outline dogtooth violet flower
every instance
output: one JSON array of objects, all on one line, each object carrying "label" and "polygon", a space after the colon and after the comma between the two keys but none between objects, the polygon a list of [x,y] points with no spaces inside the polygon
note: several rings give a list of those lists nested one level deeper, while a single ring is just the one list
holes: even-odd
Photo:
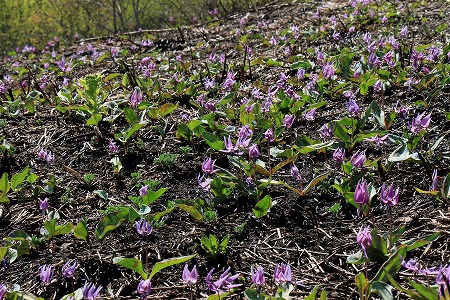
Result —
[{"label": "dogtooth violet flower", "polygon": [[410,127],[410,129],[412,133],[416,134],[422,130],[427,129],[430,123],[431,119],[431,114],[429,114],[426,116],[425,117],[423,112],[422,114],[420,114],[412,120]]},{"label": "dogtooth violet flower", "polygon": [[264,285],[265,281],[264,271],[262,267],[260,266],[259,265],[256,271],[255,271],[252,265],[251,270],[251,279],[253,284],[258,285]]},{"label": "dogtooth violet flower", "polygon": [[150,293],[151,291],[151,287],[152,287],[150,279],[146,279],[148,280],[144,280],[140,281],[137,287],[137,291],[140,295],[141,293],[142,299],[144,299],[145,300]]},{"label": "dogtooth violet flower", "polygon": [[304,115],[306,120],[310,121],[314,121],[316,117],[316,109],[314,108],[309,111],[304,114],[306,115]]},{"label": "dogtooth violet flower", "polygon": [[383,203],[390,207],[394,206],[398,203],[399,191],[399,186],[394,192],[394,186],[392,182],[387,188],[384,182],[383,184],[380,193],[380,197]]},{"label": "dogtooth violet flower", "polygon": [[358,216],[360,216],[362,207],[363,205],[367,205],[369,202],[369,192],[367,183],[364,179],[360,179],[357,184],[355,189],[354,196],[354,202],[359,205],[358,210],[357,209]]},{"label": "dogtooth violet flower", "polygon": [[414,273],[418,273],[420,269],[419,263],[414,259],[410,259],[409,261],[405,261],[402,257],[402,260],[401,265],[407,269],[413,272]]},{"label": "dogtooth violet flower", "polygon": [[82,289],[82,294],[84,299],[87,300],[95,300],[103,287],[101,286],[100,285],[97,289],[96,286],[92,283],[86,282]]},{"label": "dogtooth violet flower", "polygon": [[360,113],[360,108],[356,102],[355,100],[349,100],[347,104],[347,108],[349,113],[353,116],[358,116]]},{"label": "dogtooth violet flower", "polygon": [[264,134],[265,139],[269,142],[269,143],[274,141],[274,133],[272,128],[270,128],[266,130]]},{"label": "dogtooth violet flower", "polygon": [[186,285],[190,287],[191,286],[195,285],[198,279],[198,274],[195,264],[191,271],[189,271],[188,266],[187,264],[186,264],[183,270],[182,276],[182,280],[186,283]]},{"label": "dogtooth violet flower", "polygon": [[143,94],[140,88],[136,86],[130,98],[130,103],[131,103],[133,107],[137,107],[142,101],[143,97]]},{"label": "dogtooth violet flower", "polygon": [[345,149],[340,148],[336,148],[334,152],[333,153],[333,158],[336,162],[341,163],[344,161],[345,157]]},{"label": "dogtooth violet flower", "polygon": [[290,173],[293,178],[298,181],[302,181],[302,178],[298,168],[295,164],[293,164],[290,169]]},{"label": "dogtooth violet flower", "polygon": [[200,174],[198,174],[198,183],[201,188],[206,191],[210,191],[210,184],[212,181],[212,179],[210,178],[205,178],[205,176]]},{"label": "dogtooth violet flower", "polygon": [[434,169],[432,176],[431,192],[432,191],[437,191],[438,189],[438,182],[437,169]]},{"label": "dogtooth violet flower", "polygon": [[365,227],[362,226],[357,234],[357,242],[362,248],[364,254],[368,259],[367,250],[368,248],[372,243],[371,231],[369,226]]},{"label": "dogtooth violet flower", "polygon": [[61,272],[64,278],[72,278],[74,275],[77,265],[77,264],[75,261],[71,266],[70,261],[67,261],[63,266]]},{"label": "dogtooth violet flower", "polygon": [[143,218],[141,218],[140,221],[136,222],[136,229],[139,234],[143,236],[147,236],[151,234],[152,232],[152,226]]},{"label": "dogtooth violet flower", "polygon": [[293,124],[294,120],[294,116],[288,114],[284,116],[283,122],[283,126],[287,128],[291,128],[291,127]]},{"label": "dogtooth violet flower", "polygon": [[3,298],[7,291],[7,287],[5,285],[1,284],[0,285],[0,300],[3,299]]},{"label": "dogtooth violet flower", "polygon": [[280,285],[286,282],[292,282],[291,269],[289,264],[276,264],[274,271],[274,280],[277,285]]},{"label": "dogtooth violet flower", "polygon": [[40,268],[40,278],[43,283],[47,283],[47,284],[51,283],[53,273],[52,266],[50,265],[45,265]]},{"label": "dogtooth violet flower", "polygon": [[215,172],[214,167],[215,159],[213,162],[211,158],[208,158],[203,162],[202,167],[202,171],[207,174],[214,174]]},{"label": "dogtooth violet flower", "polygon": [[350,159],[351,164],[352,162],[353,167],[360,169],[362,168],[366,159],[365,153],[361,151],[358,151],[354,153]]},{"label": "dogtooth violet flower", "polygon": [[48,210],[49,206],[49,202],[48,204],[49,199],[47,197],[45,198],[44,199],[44,200],[39,199],[39,209],[43,212],[41,213],[45,213]]},{"label": "dogtooth violet flower", "polygon": [[143,185],[139,190],[139,195],[142,197],[147,195],[148,193],[148,187],[147,185]]},{"label": "dogtooth violet flower", "polygon": [[229,274],[231,267],[228,267],[221,275],[217,281],[212,281],[212,275],[214,271],[214,268],[211,269],[206,278],[206,284],[209,290],[216,293],[219,293],[224,291],[228,291],[233,288],[241,286],[243,284],[233,284],[233,280],[234,281],[239,277],[239,273],[234,275]]},{"label": "dogtooth violet flower", "polygon": [[249,157],[250,159],[254,159],[260,156],[260,152],[257,145],[255,144],[253,144],[253,145],[249,147],[248,151],[249,153]]}]

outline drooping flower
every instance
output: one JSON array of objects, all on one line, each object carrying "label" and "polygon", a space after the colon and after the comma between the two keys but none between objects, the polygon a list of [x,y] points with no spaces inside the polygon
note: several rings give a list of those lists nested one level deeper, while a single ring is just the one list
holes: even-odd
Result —
[{"label": "drooping flower", "polygon": [[340,148],[336,148],[334,152],[333,153],[333,158],[336,162],[341,163],[344,161],[345,157],[345,149]]},{"label": "drooping flower", "polygon": [[198,176],[198,183],[201,188],[205,191],[210,191],[210,185],[212,181],[212,179],[210,178],[205,178],[205,176],[200,174]]},{"label": "drooping flower", "polygon": [[287,116],[286,114],[283,120],[283,126],[287,128],[291,128],[291,127],[293,124],[294,120],[294,116],[292,115],[287,114]]},{"label": "drooping flower", "polygon": [[366,159],[365,153],[362,151],[358,151],[354,153],[350,159],[351,164],[352,162],[353,167],[360,169],[362,168]]},{"label": "drooping flower", "polygon": [[142,185],[142,186],[139,190],[139,195],[142,197],[147,195],[148,193],[148,186],[146,185]]},{"label": "drooping flower", "polygon": [[368,186],[367,182],[363,179],[360,179],[357,184],[355,189],[354,196],[354,201],[356,204],[363,205],[367,205],[369,202],[369,193]]},{"label": "drooping flower", "polygon": [[274,280],[277,285],[281,285],[285,283],[286,282],[292,282],[291,269],[289,264],[285,264],[281,263],[283,264],[276,264],[274,272]]},{"label": "drooping flower", "polygon": [[151,234],[152,232],[152,226],[143,218],[141,218],[140,221],[136,222],[136,229],[139,234],[143,236],[147,236]]},{"label": "drooping flower", "polygon": [[293,178],[298,181],[302,181],[302,178],[298,168],[295,164],[292,164],[291,168],[290,169],[290,173]]},{"label": "drooping flower", "polygon": [[402,260],[401,265],[407,269],[413,272],[414,273],[418,273],[420,269],[419,263],[414,259],[410,259],[409,261],[405,261],[402,257]]},{"label": "drooping flower", "polygon": [[335,69],[332,63],[326,63],[322,68],[322,73],[323,77],[327,79],[333,77],[335,73]]},{"label": "drooping flower", "polygon": [[42,212],[43,213],[44,213],[48,210],[49,206],[49,202],[48,204],[49,199],[47,198],[48,197],[44,198],[44,200],[41,200],[39,197],[39,203],[40,201],[39,207]]},{"label": "drooping flower", "polygon": [[108,149],[109,153],[114,154],[118,153],[119,152],[119,148],[113,140],[110,140],[109,144],[108,145]]},{"label": "drooping flower", "polygon": [[361,226],[361,227],[358,233],[357,234],[357,242],[362,248],[364,254],[368,259],[367,250],[372,243],[371,231],[369,226],[365,227]]},{"label": "drooping flower", "polygon": [[38,152],[37,157],[39,159],[44,160],[49,164],[53,164],[51,163],[55,162],[55,158],[53,154],[49,151],[45,149],[42,149]]},{"label": "drooping flower", "polygon": [[0,285],[0,300],[2,300],[4,297],[7,291],[7,287],[5,285],[1,284]]},{"label": "drooping flower", "polygon": [[432,176],[431,192],[432,191],[437,191],[438,189],[438,182],[437,169],[434,169]]},{"label": "drooping flower", "polygon": [[272,128],[270,128],[266,130],[264,134],[265,139],[269,142],[269,143],[274,141],[274,133]]},{"label": "drooping flower", "polygon": [[143,94],[140,88],[136,86],[130,98],[130,102],[133,107],[137,107],[142,101],[143,97]]},{"label": "drooping flower", "polygon": [[197,270],[195,264],[191,271],[189,271],[188,266],[187,264],[186,264],[183,271],[182,276],[183,281],[185,282],[187,286],[191,287],[191,286],[195,285],[198,279],[198,275]]},{"label": "drooping flower", "polygon": [[399,191],[399,186],[394,192],[394,186],[392,182],[390,186],[386,187],[385,183],[383,183],[380,193],[380,198],[384,204],[385,204],[390,207],[394,206],[398,203]]},{"label": "drooping flower", "polygon": [[233,288],[241,286],[243,284],[233,284],[233,280],[234,282],[239,276],[239,274],[232,275],[228,273],[232,267],[228,267],[221,275],[217,281],[212,281],[212,275],[214,271],[213,267],[210,272],[207,274],[206,281],[207,286],[209,290],[213,292],[218,293],[225,291],[228,291]]},{"label": "drooping flower", "polygon": [[412,120],[410,128],[411,132],[416,134],[422,130],[423,130],[427,129],[431,121],[431,114],[429,114],[426,116],[423,115],[426,113],[422,113],[417,116]]},{"label": "drooping flower", "polygon": [[67,261],[63,266],[61,272],[64,278],[72,278],[74,275],[77,265],[76,260],[71,266],[70,261]]},{"label": "drooping flower", "polygon": [[86,300],[95,300],[103,287],[101,286],[100,285],[97,289],[96,286],[92,283],[86,282],[82,289],[83,298]]},{"label": "drooping flower", "polygon": [[333,128],[331,123],[327,123],[323,125],[319,131],[320,134],[325,138],[327,138],[331,136],[333,132]]},{"label": "drooping flower", "polygon": [[50,265],[45,265],[40,268],[40,278],[43,283],[50,284],[52,279],[53,271],[53,267]]},{"label": "drooping flower", "polygon": [[408,112],[411,108],[412,107],[400,105],[402,106],[399,107],[399,102],[397,102],[395,107],[394,110],[401,118],[406,118],[408,116]]},{"label": "drooping flower", "polygon": [[314,121],[316,117],[316,109],[314,108],[309,111],[304,114],[306,115],[304,115],[306,120],[310,121]]},{"label": "drooping flower", "polygon": [[137,291],[140,295],[141,293],[142,299],[144,299],[145,300],[150,293],[151,291],[151,287],[152,287],[150,279],[145,279],[147,280],[141,280],[138,285],[137,287]]},{"label": "drooping flower", "polygon": [[256,271],[254,271],[253,265],[251,268],[251,279],[253,284],[258,285],[264,285],[265,281],[264,271],[262,267],[260,266],[259,265]]},{"label": "drooping flower", "polygon": [[242,140],[245,140],[249,138],[253,133],[254,132],[250,129],[250,125],[246,124],[245,126],[241,127],[238,134],[238,138]]},{"label": "drooping flower", "polygon": [[214,161],[209,157],[203,162],[202,167],[202,171],[207,174],[214,174],[216,171],[215,172],[214,167],[215,159]]},{"label": "drooping flower", "polygon": [[347,104],[348,111],[353,117],[359,116],[360,112],[360,108],[356,102],[355,100],[350,100]]},{"label": "drooping flower", "polygon": [[253,144],[253,145],[249,147],[248,151],[249,153],[249,157],[250,159],[254,159],[260,156],[260,152],[257,145],[255,144]]},{"label": "drooping flower", "polygon": [[382,136],[384,137],[378,137],[380,136],[376,135],[373,137],[369,138],[365,138],[364,141],[372,142],[373,143],[378,146],[385,144],[385,141],[388,137],[388,135]]}]

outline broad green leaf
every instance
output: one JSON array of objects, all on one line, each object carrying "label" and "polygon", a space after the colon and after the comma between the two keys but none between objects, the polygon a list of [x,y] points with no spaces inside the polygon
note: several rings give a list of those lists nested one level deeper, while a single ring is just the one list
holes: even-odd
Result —
[{"label": "broad green leaf", "polygon": [[252,300],[269,300],[274,299],[266,294],[260,292],[255,289],[247,289],[244,291],[244,295],[245,299]]},{"label": "broad green leaf", "polygon": [[39,176],[33,173],[30,173],[27,178],[27,182],[32,184],[32,183],[36,182],[36,181],[39,177]]},{"label": "broad green leaf", "polygon": [[267,215],[269,209],[271,208],[272,204],[272,200],[270,196],[271,195],[266,195],[265,197],[258,202],[252,210],[256,218],[260,218],[266,215]]},{"label": "broad green leaf", "polygon": [[151,279],[157,273],[163,269],[171,266],[185,262],[191,259],[196,256],[196,254],[192,254],[194,255],[180,257],[168,259],[158,262],[154,265],[150,274],[148,278]]},{"label": "broad green leaf", "polygon": [[142,199],[142,204],[149,205],[151,204],[162,196],[167,190],[167,188],[161,188],[157,191],[148,191],[147,195],[143,196]]},{"label": "broad green leaf", "polygon": [[96,114],[92,114],[92,116],[87,120],[86,124],[89,125],[97,126],[102,119],[102,115],[98,113],[94,113]]},{"label": "broad green leaf", "polygon": [[320,297],[320,300],[326,300],[327,298],[327,294],[326,290],[322,290]]},{"label": "broad green leaf", "polygon": [[124,108],[123,111],[125,118],[129,124],[133,124],[138,122],[139,121],[137,116],[134,110],[128,106]]},{"label": "broad green leaf", "polygon": [[361,264],[367,261],[366,257],[363,254],[363,250],[362,252],[361,250],[357,252],[352,254],[347,257],[347,263],[354,264]]},{"label": "broad green leaf", "polygon": [[406,161],[419,162],[421,161],[417,153],[412,153],[408,150],[407,145],[402,145],[395,149],[390,155],[388,159],[388,161],[393,162]]},{"label": "broad green leaf", "polygon": [[409,283],[419,294],[421,296],[425,298],[423,299],[439,299],[438,293],[437,289],[429,286],[424,286],[408,278],[406,278]]},{"label": "broad green leaf", "polygon": [[320,286],[318,285],[316,285],[309,295],[302,299],[305,300],[315,300],[316,298],[317,293],[319,290]]},{"label": "broad green leaf", "polygon": [[161,117],[165,116],[169,114],[177,108],[178,106],[172,103],[166,103],[161,106],[160,107],[149,110],[148,115],[149,117],[153,119],[157,119]]},{"label": "broad green leaf", "polygon": [[390,255],[389,259],[383,264],[378,272],[374,278],[373,281],[385,281],[387,278],[387,274],[391,275],[389,276],[394,276],[398,271],[401,267],[401,262],[402,262],[401,258],[406,256],[407,251],[407,247],[403,245],[396,249],[394,253]]},{"label": "broad green leaf", "polygon": [[10,201],[8,197],[8,196],[5,195],[1,195],[0,198],[0,204],[4,204],[7,205],[11,202]]},{"label": "broad green leaf", "polygon": [[54,236],[59,235],[64,235],[72,232],[74,228],[74,226],[73,224],[69,222],[64,225],[58,225],[55,227]]},{"label": "broad green leaf", "polygon": [[117,264],[132,270],[138,273],[144,280],[148,279],[148,275],[149,274],[144,271],[142,262],[139,259],[135,258],[130,258],[117,257],[113,258],[113,264]]},{"label": "broad green leaf", "polygon": [[307,146],[300,148],[299,153],[304,154],[326,148],[330,147],[334,142],[330,141],[332,142],[328,142],[316,144],[308,146]]},{"label": "broad green leaf", "polygon": [[355,279],[355,283],[358,290],[359,296],[360,294],[360,299],[365,299],[366,292],[369,286],[369,280],[365,277],[363,273],[360,273],[356,275]]},{"label": "broad green leaf", "polygon": [[5,195],[7,194],[10,188],[8,177],[8,174],[4,172],[0,180],[0,191]]},{"label": "broad green leaf", "polygon": [[333,130],[333,134],[338,138],[342,140],[344,143],[349,144],[351,141],[350,137],[347,131],[347,129],[340,124],[336,122],[334,122],[332,126]]},{"label": "broad green leaf", "polygon": [[429,243],[434,241],[439,238],[440,234],[441,233],[437,232],[426,237],[419,239],[405,242],[405,243],[403,244],[407,246],[407,250],[410,251],[417,248],[421,247],[428,244]]},{"label": "broad green leaf", "polygon": [[75,237],[82,240],[87,241],[88,239],[87,218],[83,218],[75,227],[73,232]]},{"label": "broad green leaf", "polygon": [[374,293],[379,294],[381,299],[382,300],[393,300],[394,298],[392,292],[392,286],[384,282],[376,281],[371,284],[371,294]]},{"label": "broad green leaf", "polygon": [[302,190],[302,194],[305,195],[315,186],[322,181],[326,179],[331,172],[332,171],[328,171],[327,173],[320,175],[312,179],[308,185]]},{"label": "broad green leaf", "polygon": [[97,226],[95,230],[96,236],[101,242],[106,236],[108,234],[112,231],[119,227],[122,223],[124,221],[127,219],[129,213],[128,209],[116,212],[113,212],[102,218],[102,219]]},{"label": "broad green leaf", "polygon": [[29,168],[27,167],[20,173],[18,173],[12,176],[11,181],[11,189],[15,192],[19,191],[23,185],[23,183],[25,180],[29,172]]},{"label": "broad green leaf", "polygon": [[108,199],[108,194],[103,190],[94,190],[93,193],[99,196],[101,199],[106,200]]},{"label": "broad green leaf", "polygon": [[198,209],[193,206],[185,204],[177,204],[177,208],[178,207],[185,212],[186,212],[197,221],[201,221],[203,220],[203,216],[202,215],[198,210]]},{"label": "broad green leaf", "polygon": [[233,290],[230,291],[222,293],[218,294],[220,295],[214,294],[210,294],[212,295],[208,296],[207,300],[216,300],[227,299],[227,296],[231,294]]},{"label": "broad green leaf", "polygon": [[443,181],[442,193],[442,197],[443,195],[444,199],[449,200],[450,198],[450,173],[447,173]]},{"label": "broad green leaf", "polygon": [[0,261],[3,260],[3,259],[7,253],[9,248],[11,247],[0,247]]},{"label": "broad green leaf", "polygon": [[205,141],[212,149],[216,150],[220,150],[224,149],[225,146],[223,141],[220,138],[213,134],[206,131],[205,130],[202,134],[203,137]]}]

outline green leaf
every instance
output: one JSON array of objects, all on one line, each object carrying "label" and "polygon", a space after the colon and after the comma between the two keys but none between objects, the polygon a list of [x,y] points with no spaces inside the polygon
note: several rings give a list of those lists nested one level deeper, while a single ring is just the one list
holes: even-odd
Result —
[{"label": "green leaf", "polygon": [[269,296],[254,289],[247,289],[244,291],[244,295],[245,299],[252,300],[272,300],[273,298]]},{"label": "green leaf", "polygon": [[375,100],[370,104],[370,109],[371,109],[376,121],[380,127],[386,129],[385,116],[384,112]]},{"label": "green leaf", "polygon": [[311,145],[300,148],[299,153],[304,154],[326,148],[330,147],[334,142],[330,141],[332,142],[328,142]]},{"label": "green leaf", "polygon": [[303,300],[315,300],[316,298],[317,293],[319,290],[320,286],[318,285],[316,285],[309,295],[304,298]]},{"label": "green leaf", "polygon": [[344,127],[340,124],[336,122],[335,121],[332,127],[333,129],[333,134],[338,138],[342,140],[344,143],[349,144],[350,144],[351,140],[346,128]]},{"label": "green leaf", "polygon": [[97,126],[102,119],[102,115],[98,113],[94,113],[96,114],[92,114],[92,116],[87,120],[86,124],[89,125]]},{"label": "green leaf", "polygon": [[64,225],[58,225],[55,227],[54,236],[59,235],[64,235],[72,232],[74,228],[74,225],[71,223],[69,222]]},{"label": "green leaf", "polygon": [[407,241],[403,244],[407,246],[407,250],[410,251],[428,244],[429,243],[434,241],[439,238],[440,234],[439,232],[436,232],[424,238],[419,239],[410,241]]},{"label": "green leaf", "polygon": [[203,220],[203,216],[202,215],[198,210],[198,209],[193,206],[185,204],[176,204],[177,206],[178,207],[185,212],[186,212],[197,221],[201,221]]},{"label": "green leaf", "polygon": [[437,289],[432,287],[426,286],[424,286],[408,278],[405,279],[411,284],[411,285],[419,294],[421,296],[425,298],[423,299],[439,299],[438,293]]},{"label": "green leaf", "polygon": [[23,185],[23,183],[25,180],[29,172],[29,168],[27,167],[20,173],[16,174],[12,176],[11,181],[11,187],[14,192],[16,192],[20,190]]},{"label": "green leaf", "polygon": [[139,121],[137,116],[134,110],[128,106],[124,108],[123,111],[125,118],[129,124],[133,124],[138,122]]},{"label": "green leaf", "polygon": [[5,195],[1,195],[0,198],[0,204],[3,204],[8,205],[10,202],[9,198]]},{"label": "green leaf", "polygon": [[421,161],[417,153],[412,153],[408,150],[407,145],[402,145],[395,149],[390,155],[388,159],[388,161],[393,162],[406,161],[419,162]]},{"label": "green leaf", "polygon": [[356,275],[355,279],[355,283],[359,293],[360,297],[360,299],[365,299],[366,292],[369,286],[369,280],[365,277],[363,273],[360,273]]},{"label": "green leaf", "polygon": [[206,131],[202,132],[202,134],[205,141],[212,149],[217,150],[221,150],[225,148],[224,142],[215,135]]},{"label": "green leaf", "polygon": [[161,197],[167,190],[167,188],[161,188],[157,191],[148,191],[147,195],[143,196],[142,199],[142,204],[149,205]]},{"label": "green leaf", "polygon": [[302,190],[302,194],[305,195],[315,186],[322,181],[326,179],[331,172],[332,171],[328,171],[327,173],[320,175],[312,179],[308,185]]},{"label": "green leaf", "polygon": [[392,289],[393,287],[386,283],[384,282],[376,281],[371,284],[371,294],[374,293],[379,294],[381,299],[382,300],[393,300],[394,298],[392,293]]},{"label": "green leaf", "polygon": [[185,262],[191,259],[197,255],[195,254],[193,254],[193,255],[174,258],[169,259],[158,262],[154,265],[151,272],[149,276],[149,279],[152,279],[153,276],[160,271],[165,268],[178,264]]},{"label": "green leaf", "polygon": [[88,240],[88,233],[87,224],[87,220],[88,219],[84,218],[75,226],[74,231],[74,236],[78,239],[80,239],[86,241]]},{"label": "green leaf", "polygon": [[113,258],[113,264],[117,264],[132,270],[138,273],[144,280],[148,279],[148,275],[149,274],[144,271],[142,262],[139,259],[135,258],[130,258],[117,257]]},{"label": "green leaf", "polygon": [[161,106],[160,107],[149,110],[148,115],[149,117],[153,119],[157,119],[161,117],[165,116],[169,114],[177,108],[178,106],[174,104],[170,103],[166,103]]},{"label": "green leaf", "polygon": [[272,200],[270,196],[271,195],[266,195],[265,197],[258,202],[252,210],[256,218],[260,218],[266,215],[267,215],[269,209],[271,208],[272,204]]},{"label": "green leaf", "polygon": [[442,196],[445,198],[443,199],[449,200],[450,196],[450,173],[447,173],[447,174],[443,181],[442,194]]},{"label": "green leaf", "polygon": [[361,250],[357,252],[352,254],[347,257],[347,263],[354,264],[361,264],[367,261],[366,257],[364,256],[362,251]]},{"label": "green leaf", "polygon": [[124,221],[127,219],[129,212],[128,208],[120,211],[111,213],[106,216],[100,221],[95,230],[96,235],[97,239],[101,241],[112,231],[119,227],[122,223]]},{"label": "green leaf", "polygon": [[0,191],[5,195],[7,194],[10,188],[8,177],[8,173],[3,173],[3,175],[0,180]]},{"label": "green leaf", "polygon": [[378,272],[374,278],[373,281],[385,281],[387,278],[387,274],[388,274],[393,277],[398,271],[401,267],[401,262],[402,262],[401,258],[406,256],[407,251],[407,247],[404,245],[402,245],[397,249],[395,251],[384,264],[383,264]]},{"label": "green leaf", "polygon": [[0,247],[0,261],[3,260],[3,259],[7,253],[9,248],[11,247]]}]

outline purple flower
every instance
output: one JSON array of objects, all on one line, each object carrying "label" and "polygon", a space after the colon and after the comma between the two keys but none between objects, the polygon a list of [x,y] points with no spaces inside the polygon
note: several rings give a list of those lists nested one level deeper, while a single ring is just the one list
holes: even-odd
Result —
[{"label": "purple flower", "polygon": [[394,187],[393,183],[388,187],[387,188],[384,182],[383,184],[380,193],[380,198],[384,204],[385,204],[390,207],[395,206],[398,202],[399,192],[399,188],[397,188],[394,192]]},{"label": "purple flower", "polygon": [[283,126],[287,128],[291,128],[291,127],[293,124],[294,120],[294,116],[288,114],[284,116],[283,122]]},{"label": "purple flower", "polygon": [[358,151],[354,153],[350,159],[351,163],[352,163],[353,167],[360,169],[362,168],[366,159],[365,153],[361,151]]},{"label": "purple flower", "polygon": [[210,79],[211,78],[207,77],[204,80],[204,85],[207,90],[210,90],[214,88],[215,84],[215,80],[214,78]]},{"label": "purple flower", "polygon": [[61,70],[61,71],[67,73],[65,72],[70,72],[72,69],[72,58],[68,64],[65,63],[64,55],[63,57],[62,55],[61,61],[57,62],[57,64]]},{"label": "purple flower", "polygon": [[48,197],[44,198],[44,200],[41,200],[39,197],[39,203],[40,201],[39,207],[42,212],[43,213],[44,213],[48,210],[49,206],[49,202],[48,204],[49,199],[47,198]]},{"label": "purple flower", "polygon": [[249,138],[253,133],[253,131],[251,130],[249,125],[248,124],[240,128],[240,130],[238,134],[238,138],[242,140],[245,140]]},{"label": "purple flower", "polygon": [[296,75],[297,75],[297,77],[299,81],[303,79],[304,79],[305,75],[305,70],[303,68],[299,68]]},{"label": "purple flower", "polygon": [[251,270],[251,279],[253,284],[258,285],[264,285],[265,281],[264,271],[262,267],[260,266],[259,265],[255,273],[254,269],[252,265]]},{"label": "purple flower", "polygon": [[147,299],[147,296],[150,294],[151,288],[152,287],[150,279],[146,279],[148,280],[144,280],[140,281],[137,287],[137,292],[141,295],[143,299]]},{"label": "purple flower", "polygon": [[437,169],[434,169],[432,176],[431,192],[432,191],[437,191],[438,189],[438,182]]},{"label": "purple flower", "polygon": [[53,272],[52,268],[54,268],[50,265],[45,265],[40,268],[40,278],[43,283],[50,284],[52,279]]},{"label": "purple flower", "polygon": [[408,28],[407,26],[403,26],[405,27],[401,28],[400,33],[401,37],[405,38],[407,36],[408,32]]},{"label": "purple flower", "polygon": [[360,108],[356,102],[355,100],[350,100],[347,104],[348,111],[351,115],[355,117],[359,115],[360,113]]},{"label": "purple flower", "polygon": [[110,140],[109,144],[108,145],[108,151],[112,154],[118,153],[119,149],[119,148],[113,140]]},{"label": "purple flower", "polygon": [[333,129],[331,124],[329,123],[325,123],[319,131],[320,134],[325,138],[327,138],[331,136],[333,132]]},{"label": "purple flower", "polygon": [[310,121],[314,121],[316,117],[316,109],[314,108],[309,111],[304,114],[306,115],[304,115],[306,120]]},{"label": "purple flower", "polygon": [[368,186],[367,182],[363,179],[360,179],[357,184],[355,189],[354,196],[354,201],[355,203],[361,205],[359,206],[366,205],[369,203],[369,193]]},{"label": "purple flower", "polygon": [[381,80],[377,80],[373,86],[374,90],[374,91],[378,93],[382,91],[382,82]]},{"label": "purple flower", "polygon": [[139,190],[139,195],[142,197],[147,195],[148,193],[148,186],[146,185],[142,185],[142,186]]},{"label": "purple flower", "polygon": [[228,72],[227,75],[227,76],[223,84],[223,88],[227,91],[230,91],[235,83],[236,82],[234,78],[234,74],[232,72]]},{"label": "purple flower", "polygon": [[210,191],[210,185],[212,181],[213,180],[209,178],[205,178],[205,176],[200,174],[198,176],[198,183],[202,189],[206,191]]},{"label": "purple flower", "polygon": [[152,226],[143,218],[139,220],[141,221],[136,222],[136,229],[139,234],[143,236],[147,236],[151,234],[152,232]]},{"label": "purple flower", "polygon": [[63,265],[61,272],[64,278],[72,278],[76,269],[77,265],[77,264],[75,261],[71,266],[70,264],[70,260]]},{"label": "purple flower", "polygon": [[349,90],[350,91],[346,91],[342,94],[348,99],[352,99],[351,100],[356,98],[356,97],[353,91]]},{"label": "purple flower", "polygon": [[253,145],[249,147],[248,151],[249,153],[249,157],[250,159],[254,159],[260,156],[260,152],[257,145],[255,144],[253,144]]},{"label": "purple flower", "polygon": [[345,157],[345,150],[341,148],[336,148],[334,152],[333,153],[333,159],[338,163],[342,163],[344,161]]},{"label": "purple flower", "polygon": [[274,272],[274,280],[277,285],[281,285],[286,282],[292,282],[291,269],[289,264],[276,264]]},{"label": "purple flower", "polygon": [[41,160],[45,160],[48,164],[52,164],[55,160],[55,158],[53,154],[49,151],[45,149],[42,149],[38,152],[37,157],[37,158]]},{"label": "purple flower", "polygon": [[7,291],[7,287],[5,285],[1,284],[0,285],[0,300],[2,300]]},{"label": "purple flower", "polygon": [[130,98],[130,102],[133,107],[137,107],[142,101],[143,97],[143,94],[140,88],[136,86]]},{"label": "purple flower", "polygon": [[378,146],[385,144],[385,140],[387,139],[388,135],[382,136],[384,137],[378,137],[380,136],[376,135],[373,137],[369,138],[365,138],[364,141],[372,142]]},{"label": "purple flower", "polygon": [[209,290],[213,292],[218,293],[225,291],[229,291],[231,289],[243,285],[241,284],[233,284],[233,281],[237,279],[239,276],[239,274],[233,275],[228,274],[231,268],[232,267],[228,267],[221,275],[218,280],[213,282],[212,279],[212,275],[214,271],[214,268],[207,274],[206,281],[207,286]]},{"label": "purple flower", "polygon": [[293,164],[290,169],[290,173],[293,178],[298,181],[302,181],[302,178],[298,168],[295,164]]},{"label": "purple flower", "polygon": [[322,68],[322,73],[323,77],[327,79],[332,77],[335,73],[335,69],[332,63],[326,63]]},{"label": "purple flower", "polygon": [[431,121],[431,114],[429,114],[426,116],[423,115],[426,113],[422,113],[412,120],[410,128],[411,132],[416,134],[422,130],[423,130],[427,129]]},{"label": "purple flower", "polygon": [[97,289],[93,283],[90,283],[86,282],[82,289],[83,298],[86,300],[95,300],[100,292],[102,288],[102,286],[99,286]]},{"label": "purple flower", "polygon": [[406,262],[406,261],[402,259],[402,261],[401,265],[407,269],[413,272],[414,273],[418,273],[420,270],[419,265],[417,261],[418,260],[410,259],[410,260]]},{"label": "purple flower", "polygon": [[191,287],[191,286],[195,285],[198,279],[198,275],[197,270],[195,264],[194,267],[193,266],[192,271],[189,271],[188,266],[187,264],[186,264],[183,271],[182,276],[183,281],[185,282],[187,286]]},{"label": "purple flower", "polygon": [[274,141],[274,133],[272,128],[270,128],[266,130],[264,134],[265,139],[269,142],[269,143]]},{"label": "purple flower", "polygon": [[363,228],[363,226],[362,225],[358,233],[357,234],[357,242],[362,248],[364,254],[368,259],[367,250],[368,248],[372,243],[371,231],[369,226]]},{"label": "purple flower", "polygon": [[412,107],[406,106],[401,105],[399,108],[398,104],[399,104],[398,100],[394,109],[395,112],[402,118],[406,118],[408,114],[408,112],[411,108]]},{"label": "purple flower", "polygon": [[215,159],[213,162],[211,158],[208,158],[203,162],[202,167],[202,171],[207,174],[214,174],[216,171],[215,172],[214,167]]}]

